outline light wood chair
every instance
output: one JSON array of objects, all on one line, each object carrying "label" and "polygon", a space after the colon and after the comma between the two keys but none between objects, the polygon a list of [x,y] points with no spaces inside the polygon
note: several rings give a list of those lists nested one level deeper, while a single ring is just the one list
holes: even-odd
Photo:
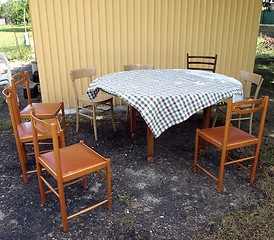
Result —
[{"label": "light wood chair", "polygon": [[[31,171],[27,171],[26,168],[27,160],[27,156],[35,154],[33,153],[26,153],[26,145],[33,145],[33,141],[32,132],[31,122],[21,122],[21,121],[17,97],[12,86],[3,90],[3,94],[6,99],[9,109],[11,119],[15,138],[21,167],[25,183],[28,183],[28,174],[36,172],[36,170]],[[54,118],[44,120],[48,123],[56,123],[58,130],[58,134],[61,139],[60,141],[64,146],[64,136],[61,136],[61,127],[58,120]],[[43,137],[39,135],[39,140],[44,140],[49,138]],[[47,145],[52,143],[41,142],[40,145]]]},{"label": "light wood chair", "polygon": [[217,54],[214,56],[190,56],[187,52],[187,69],[197,70],[201,70],[210,71],[214,73],[215,73],[216,69],[217,59]]},{"label": "light wood chair", "polygon": [[[256,100],[258,96],[260,89],[264,79],[263,80],[262,76],[257,74],[244,71],[240,71],[240,78],[243,83],[244,95],[244,100]],[[240,128],[241,122],[243,120],[249,120],[249,133],[252,134],[252,129],[253,113],[252,113],[248,116],[242,117],[242,115],[237,116],[239,117],[234,117],[230,120],[233,121],[238,121],[238,128]],[[216,107],[215,113],[213,117],[213,120],[212,127],[214,127],[216,123],[218,116],[219,113],[225,113],[222,109],[223,106],[227,106],[227,102],[231,99],[226,99],[225,98],[224,103],[217,104]],[[253,96],[250,96],[249,92],[246,91],[247,87],[251,89],[252,85],[256,85],[256,89]],[[253,106],[249,104],[247,105],[242,107],[246,109],[254,107]]]},{"label": "light wood chair", "polygon": [[[198,167],[211,177],[218,182],[217,192],[220,193],[221,192],[224,169],[224,166],[236,163],[244,169],[251,173],[250,179],[250,183],[254,182],[255,175],[260,149],[264,126],[267,108],[269,97],[267,96],[262,99],[255,100],[241,101],[234,103],[231,101],[228,102],[225,126],[211,128],[201,129],[203,130],[197,129],[196,132],[195,157],[194,160],[194,172],[196,172]],[[213,145],[217,147],[222,150],[220,165],[219,170],[219,175],[218,179],[211,174],[207,170],[197,163],[197,160],[199,148],[199,140],[202,139],[209,143],[209,145]],[[231,125],[231,114],[234,112],[238,114],[249,114],[261,111],[261,117],[258,134],[256,137],[242,130]],[[248,157],[235,160],[228,156],[228,151],[235,149],[253,145],[256,146],[255,153],[253,156]],[[240,162],[246,161],[253,159],[253,164],[251,170],[244,166]],[[246,104],[250,104],[254,106],[252,109],[242,109],[241,107]]]},{"label": "light wood chair", "polygon": [[[31,119],[33,135],[38,178],[42,203],[44,206],[46,203],[46,193],[52,192],[59,198],[63,225],[63,230],[68,232],[68,220],[79,215],[87,212],[105,203],[108,203],[108,209],[111,210],[111,172],[110,159],[106,159],[91,149],[80,140],[80,143],[60,148],[59,145],[56,122],[49,124],[43,120],[36,118],[33,111],[31,111]],[[87,188],[87,180],[86,175],[93,172],[97,173],[100,176],[107,180],[107,199],[99,202],[92,206],[78,212],[70,216],[67,216],[64,187],[83,180],[84,188]],[[38,136],[52,137],[53,145],[53,151],[47,153],[41,154],[39,150],[38,141]],[[54,188],[42,175],[42,167],[57,181],[58,187]],[[45,193],[44,184],[48,186],[50,190]],[[98,170],[106,169],[106,176]]]},{"label": "light wood chair", "polygon": [[[96,110],[101,112],[102,113],[107,111],[111,111],[112,123],[114,131],[116,131],[115,120],[114,121],[113,101],[113,97],[110,95],[101,91],[100,91],[95,99],[91,101],[86,93],[84,94],[79,94],[80,90],[80,86],[78,89],[75,82],[78,79],[83,79],[89,77],[90,81],[91,82],[96,74],[96,67],[91,67],[89,68],[85,68],[73,70],[70,73],[71,78],[74,91],[75,102],[76,108],[76,132],[78,132],[79,128],[79,115],[89,118],[91,121],[91,126],[93,123],[95,140],[97,141],[97,137],[96,114]],[[98,109],[98,106],[105,106],[110,107],[107,109]],[[80,110],[84,110],[88,112],[89,112],[90,115],[87,114],[83,112],[80,112]]]},{"label": "light wood chair", "polygon": [[[139,70],[147,70],[154,69],[154,65],[152,64],[134,64],[132,65],[124,65],[123,68],[124,71]],[[129,111],[130,107],[128,104],[127,107],[126,118],[128,121],[129,117]]]},{"label": "light wood chair", "polygon": [[[20,85],[25,84],[26,88],[28,101],[28,105],[20,112],[20,118],[25,119],[29,119],[30,117],[30,109],[32,106],[35,110],[36,114],[39,118],[55,118],[61,110],[62,116],[60,120],[62,123],[63,128],[65,135],[66,133],[66,128],[65,117],[64,106],[63,102],[55,103],[32,103],[29,82],[28,72],[26,71],[23,73],[19,73],[14,75],[11,81],[11,85],[16,94],[16,88]],[[20,80],[16,82],[17,79],[21,79]]]}]

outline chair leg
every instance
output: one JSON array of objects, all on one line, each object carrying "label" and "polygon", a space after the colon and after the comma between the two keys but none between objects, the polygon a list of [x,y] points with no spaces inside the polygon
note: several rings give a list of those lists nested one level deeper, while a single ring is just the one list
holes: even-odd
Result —
[{"label": "chair leg", "polygon": [[218,193],[221,193],[222,184],[224,169],[226,159],[227,153],[228,152],[223,150],[222,153],[220,166],[219,173],[218,183],[217,190]]},{"label": "chair leg", "polygon": [[195,146],[195,150],[194,165],[194,173],[196,173],[197,169],[197,160],[198,156],[199,144],[199,129],[197,129],[196,132],[196,137]]},{"label": "chair leg", "polygon": [[252,167],[250,179],[250,183],[253,183],[254,182],[256,170],[257,166],[258,160],[260,149],[260,144],[261,143],[257,144],[255,152],[255,157],[253,161],[253,165]]},{"label": "chair leg", "polygon": [[249,130],[249,134],[252,134],[252,125],[253,117],[253,113],[251,113],[250,117]]},{"label": "chair leg", "polygon": [[62,219],[63,224],[63,228],[64,232],[67,232],[68,230],[67,213],[66,210],[65,198],[64,189],[63,183],[58,181],[58,188],[60,204]]},{"label": "chair leg", "polygon": [[18,150],[19,158],[20,163],[23,176],[25,183],[26,183],[30,182],[28,180],[26,166],[27,161],[26,154],[25,144],[21,143],[17,145]]},{"label": "chair leg", "polygon": [[96,107],[94,106],[92,106],[93,112],[92,110],[93,118],[93,123],[94,131],[95,141],[97,141],[97,132],[96,117]]},{"label": "chair leg", "polygon": [[111,197],[111,170],[110,159],[107,159],[107,166],[106,170],[107,178],[107,193],[108,205],[108,209],[111,210],[111,206],[112,202]]},{"label": "chair leg", "polygon": [[42,179],[41,180],[42,174],[42,168],[39,162],[36,162],[37,172],[38,179],[39,183],[40,194],[42,203],[44,206],[46,203],[46,196],[45,192],[44,183]]},{"label": "chair leg", "polygon": [[114,131],[116,131],[116,128],[114,116],[113,103],[112,99],[110,103],[111,111],[112,123]]},{"label": "chair leg", "polygon": [[85,174],[83,177],[83,185],[86,190],[87,187],[87,176]]},{"label": "chair leg", "polygon": [[219,109],[219,107],[217,103],[215,113],[213,117],[213,120],[212,127],[214,127],[216,123],[218,115]]},{"label": "chair leg", "polygon": [[76,107],[76,132],[78,132],[79,128],[79,109],[77,105]]},{"label": "chair leg", "polygon": [[65,114],[64,108],[64,104],[62,101],[62,120],[64,133],[66,136],[67,131],[66,133],[66,129]]},{"label": "chair leg", "polygon": [[240,130],[241,120],[241,114],[239,114],[238,127]]}]

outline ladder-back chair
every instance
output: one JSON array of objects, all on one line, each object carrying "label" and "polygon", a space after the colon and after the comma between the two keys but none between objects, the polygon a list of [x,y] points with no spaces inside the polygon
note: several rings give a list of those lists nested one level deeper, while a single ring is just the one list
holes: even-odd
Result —
[{"label": "ladder-back chair", "polygon": [[190,56],[187,52],[187,69],[197,70],[201,70],[210,71],[214,73],[215,73],[216,69],[217,59],[217,54],[214,56]]}]

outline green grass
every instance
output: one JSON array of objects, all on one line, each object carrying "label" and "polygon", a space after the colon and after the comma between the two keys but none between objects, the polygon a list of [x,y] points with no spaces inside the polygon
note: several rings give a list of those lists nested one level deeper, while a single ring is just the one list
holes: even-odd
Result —
[{"label": "green grass", "polygon": [[254,68],[254,72],[259,74],[263,76],[264,80],[262,87],[266,88],[270,90],[274,91],[274,50],[273,52],[274,46],[274,38],[267,36],[261,34],[258,38],[257,43],[256,54],[256,58]]},{"label": "green grass", "polygon": [[11,120],[7,119],[2,119],[4,120],[0,120],[0,129],[3,130],[7,130],[12,129],[12,124]]},{"label": "green grass", "polygon": [[[33,50],[29,49],[32,47],[27,48],[25,47],[24,42],[24,33],[25,29],[23,25],[18,26],[14,26],[14,29],[16,33],[18,40],[22,50],[21,54],[18,49],[14,33],[11,25],[3,25],[1,26],[0,27],[0,51],[4,53],[7,57],[9,61],[14,61],[19,60],[28,61],[33,59],[32,52],[33,54]],[[29,38],[32,39],[32,34],[30,25],[29,27],[28,25],[27,30],[29,34]]]}]

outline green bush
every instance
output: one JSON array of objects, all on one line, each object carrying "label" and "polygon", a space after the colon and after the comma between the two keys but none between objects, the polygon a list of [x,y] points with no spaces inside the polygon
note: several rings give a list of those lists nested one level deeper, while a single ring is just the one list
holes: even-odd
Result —
[{"label": "green bush", "polygon": [[268,37],[270,36],[263,35],[261,34],[258,38],[257,42],[257,46],[256,50],[257,54],[273,54],[274,44],[274,38]]}]

